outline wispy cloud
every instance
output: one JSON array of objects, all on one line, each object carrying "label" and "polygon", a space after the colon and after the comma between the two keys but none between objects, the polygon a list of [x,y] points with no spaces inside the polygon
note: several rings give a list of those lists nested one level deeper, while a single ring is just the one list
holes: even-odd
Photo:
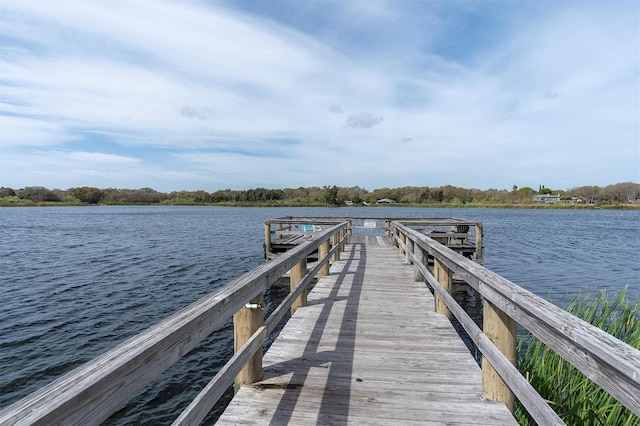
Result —
[{"label": "wispy cloud", "polygon": [[356,128],[370,128],[382,122],[384,117],[380,116],[377,116],[373,114],[365,112],[362,112],[357,114],[351,115],[347,118],[346,123],[347,127]]},{"label": "wispy cloud", "polygon": [[[27,0],[0,4],[0,185],[155,187],[160,190],[232,187],[322,185],[329,183],[369,186],[456,184],[471,187],[531,186],[541,182],[558,187],[640,180],[639,30],[637,3],[559,2],[512,7],[509,2],[406,2],[368,1],[321,3],[286,1],[268,5],[254,2],[201,3],[189,2],[64,2],[53,5]],[[337,168],[336,157],[346,161]]]}]

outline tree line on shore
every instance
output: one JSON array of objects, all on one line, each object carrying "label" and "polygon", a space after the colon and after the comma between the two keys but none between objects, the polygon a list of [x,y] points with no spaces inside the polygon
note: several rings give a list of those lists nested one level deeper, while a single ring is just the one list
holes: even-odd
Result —
[{"label": "tree line on shore", "polygon": [[81,204],[127,205],[132,204],[159,204],[192,205],[203,204],[254,205],[325,206],[376,204],[380,200],[391,200],[395,203],[415,205],[525,205],[533,203],[533,196],[540,194],[553,194],[570,203],[579,203],[587,205],[602,204],[640,204],[640,183],[624,182],[603,187],[595,186],[583,186],[565,190],[553,190],[542,185],[536,190],[529,187],[518,188],[515,184],[511,190],[501,189],[470,189],[448,185],[438,187],[418,186],[408,186],[396,188],[381,188],[370,191],[358,186],[348,187],[328,186],[275,189],[257,188],[245,190],[226,189],[209,192],[203,190],[187,191],[160,192],[150,188],[130,189],[79,187],[63,190],[34,186],[17,189],[0,187],[0,205]]}]

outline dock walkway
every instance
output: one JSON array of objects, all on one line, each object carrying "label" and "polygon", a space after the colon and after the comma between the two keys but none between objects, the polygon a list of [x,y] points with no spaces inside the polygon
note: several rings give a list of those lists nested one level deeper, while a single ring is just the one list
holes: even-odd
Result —
[{"label": "dock walkway", "polygon": [[298,309],[263,358],[263,381],[241,388],[216,424],[223,425],[256,424],[319,424],[323,425],[364,424],[370,425],[409,424],[518,424],[504,404],[487,401],[481,397],[481,370],[445,315],[434,313],[434,298],[424,283],[414,281],[413,268],[405,264],[405,258],[382,237],[354,237],[340,260],[333,264],[329,275],[321,278],[308,296],[308,306]]}]

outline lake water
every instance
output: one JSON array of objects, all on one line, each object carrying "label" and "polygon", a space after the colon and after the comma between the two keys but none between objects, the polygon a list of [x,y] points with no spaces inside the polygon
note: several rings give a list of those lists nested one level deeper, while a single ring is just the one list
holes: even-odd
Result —
[{"label": "lake water", "polygon": [[[270,218],[290,216],[453,217],[484,222],[485,266],[544,298],[549,292],[553,301],[559,305],[564,294],[570,296],[581,290],[596,292],[601,289],[619,292],[626,285],[632,298],[640,295],[640,211],[572,210],[442,209],[388,207],[349,208],[249,208],[138,206],[118,207],[0,208],[0,302],[0,409],[21,398],[220,287],[263,262],[263,221]],[[111,424],[149,423],[169,424],[209,380],[232,353],[231,323],[146,388],[142,394],[107,422]],[[275,290],[268,298],[282,296]]]}]

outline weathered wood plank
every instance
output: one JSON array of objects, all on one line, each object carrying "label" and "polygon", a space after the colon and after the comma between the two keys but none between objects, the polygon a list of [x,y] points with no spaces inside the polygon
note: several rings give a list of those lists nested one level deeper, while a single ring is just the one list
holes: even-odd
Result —
[{"label": "weathered wood plank", "polygon": [[222,424],[388,424],[398,422],[405,424],[446,423],[457,424],[516,424],[504,405],[484,401],[481,396],[481,372],[476,362],[447,319],[433,312],[433,297],[425,284],[415,282],[413,270],[391,246],[356,242],[346,246],[348,254],[334,264],[329,275],[322,278],[308,296],[308,306],[298,309],[264,357],[263,380],[252,386],[245,386],[240,390],[218,422]]},{"label": "weathered wood plank", "polygon": [[[342,424],[412,424],[427,424],[431,423],[442,424],[492,425],[507,424],[515,424],[515,420],[501,404],[491,403],[478,399],[474,401],[453,399],[446,401],[428,399],[432,394],[408,391],[395,393],[370,391],[363,392],[352,388],[348,394],[328,392],[323,388],[315,388],[303,386],[292,392],[291,388],[262,389],[255,387],[248,387],[242,405],[230,405],[223,417],[216,424],[220,425],[235,424],[243,420],[249,424],[301,424]],[[325,407],[318,406],[313,400],[323,400]]]}]

